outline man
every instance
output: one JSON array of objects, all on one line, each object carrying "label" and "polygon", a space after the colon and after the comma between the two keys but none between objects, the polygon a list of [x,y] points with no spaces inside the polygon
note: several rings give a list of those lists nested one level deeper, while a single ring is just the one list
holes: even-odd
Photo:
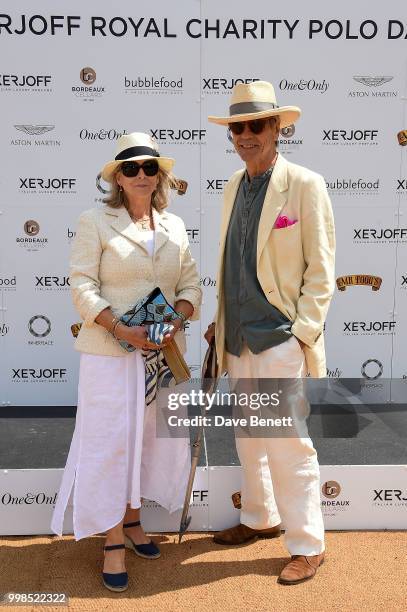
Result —
[{"label": "man", "polygon": [[[228,117],[208,117],[209,121],[229,127],[235,149],[247,167],[232,175],[225,188],[221,222],[218,279],[218,306],[214,324],[210,325],[205,336],[209,343],[215,338],[220,370],[234,379],[281,378],[324,377],[326,373],[323,327],[334,288],[334,258],[335,240],[333,215],[323,176],[288,161],[276,150],[280,129],[292,125],[300,115],[300,108],[292,106],[278,107],[272,84],[264,81],[234,86]],[[258,438],[236,437],[236,445],[242,469],[241,524],[217,534],[214,539],[217,543],[232,545],[247,542],[258,537],[279,537],[281,518],[285,529],[285,542],[291,557],[277,580],[283,584],[296,584],[313,577],[324,558],[324,530],[320,504],[319,467],[315,450],[307,432],[305,437],[298,436]]]}]

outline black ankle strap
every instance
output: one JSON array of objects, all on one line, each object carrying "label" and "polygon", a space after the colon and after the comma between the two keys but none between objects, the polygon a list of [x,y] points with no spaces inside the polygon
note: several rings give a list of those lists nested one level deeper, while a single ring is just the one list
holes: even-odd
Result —
[{"label": "black ankle strap", "polygon": [[126,528],[134,526],[140,526],[141,522],[139,521],[134,521],[136,522],[125,523],[124,522],[123,527]]},{"label": "black ankle strap", "polygon": [[121,549],[125,548],[125,545],[123,544],[115,544],[117,545],[112,545],[104,546],[104,550],[107,551],[119,549]]}]

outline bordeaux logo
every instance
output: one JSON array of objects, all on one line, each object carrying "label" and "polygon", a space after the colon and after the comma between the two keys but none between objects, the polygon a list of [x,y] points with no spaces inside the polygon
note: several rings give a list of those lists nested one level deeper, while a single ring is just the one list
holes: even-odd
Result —
[{"label": "bordeaux logo", "polygon": [[341,490],[340,484],[336,481],[326,481],[322,487],[322,492],[324,496],[331,499],[335,498],[340,494]]},{"label": "bordeaux logo", "polygon": [[161,128],[157,129],[150,129],[150,135],[160,143],[174,143],[178,144],[182,143],[195,144],[203,144],[206,134],[206,129],[168,129]]},{"label": "bordeaux logo", "polygon": [[208,94],[217,93],[230,93],[230,89],[231,91],[237,83],[246,84],[258,81],[258,78],[226,78],[222,77],[208,78],[202,77],[202,91]]},{"label": "bordeaux logo", "polygon": [[39,233],[40,227],[38,223],[34,220],[29,220],[24,223],[24,229],[25,233],[29,236],[35,236]]},{"label": "bordeaux logo", "polygon": [[96,79],[96,73],[94,69],[89,67],[84,67],[80,72],[80,78],[83,83],[87,85],[90,85],[94,83]]},{"label": "bordeaux logo", "polygon": [[[42,338],[47,336],[51,331],[51,323],[49,319],[44,315],[35,315],[29,320],[28,327],[30,332],[34,337],[38,338]],[[43,326],[45,322],[45,327]]]},{"label": "bordeaux logo", "polygon": [[323,144],[340,144],[351,145],[355,144],[366,145],[377,145],[378,130],[373,130],[349,129],[351,130],[337,129],[327,130],[323,129],[323,138],[322,140]]},{"label": "bordeaux logo", "polygon": [[326,92],[330,85],[325,81],[325,79],[321,82],[319,82],[314,79],[304,80],[306,79],[300,79],[299,81],[291,82],[286,79],[282,79],[279,84],[279,88],[283,91],[288,90],[317,92],[322,94]]},{"label": "bordeaux logo", "polygon": [[290,138],[294,135],[295,131],[295,126],[292,124],[288,126],[281,129],[280,134],[285,138]]},{"label": "bordeaux logo", "polygon": [[85,128],[80,130],[79,136],[81,140],[116,140],[123,135],[127,133],[126,130],[120,132],[113,128],[108,130],[102,129],[95,131],[87,130],[89,129]]},{"label": "bordeaux logo", "polygon": [[369,380],[375,380],[381,377],[383,373],[383,365],[379,360],[375,359],[368,359],[362,364],[361,371],[363,377]]},{"label": "bordeaux logo", "polygon": [[18,130],[23,132],[29,135],[41,135],[49,131],[51,131],[56,127],[53,125],[32,125],[26,124],[28,125],[14,125],[14,127]]}]

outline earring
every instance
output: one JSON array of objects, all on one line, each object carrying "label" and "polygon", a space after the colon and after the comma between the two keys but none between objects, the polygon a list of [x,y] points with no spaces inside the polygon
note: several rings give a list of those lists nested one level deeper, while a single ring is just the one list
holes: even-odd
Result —
[{"label": "earring", "polygon": [[123,190],[123,188],[120,184],[119,189],[119,191],[122,192]]}]

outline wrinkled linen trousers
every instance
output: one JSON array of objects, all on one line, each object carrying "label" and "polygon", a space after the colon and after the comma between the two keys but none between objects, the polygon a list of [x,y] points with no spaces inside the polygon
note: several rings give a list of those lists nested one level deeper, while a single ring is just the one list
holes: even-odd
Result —
[{"label": "wrinkled linen trousers", "polygon": [[[320,475],[316,451],[308,434],[304,418],[304,395],[298,395],[298,403],[294,408],[304,425],[300,432],[306,432],[306,436],[302,435],[287,437],[236,437],[236,446],[242,469],[241,503],[242,505],[240,522],[254,529],[265,529],[279,524],[282,519],[285,530],[285,543],[290,555],[316,555],[324,551],[324,526],[320,503]],[[255,379],[268,378],[301,378],[305,376],[305,361],[304,354],[297,339],[293,335],[289,340],[258,354],[253,354],[245,345],[239,358],[227,352],[227,366],[229,379],[253,379],[253,392],[256,388]]]},{"label": "wrinkled linen trousers", "polygon": [[134,509],[141,507],[141,498],[155,501],[170,512],[182,508],[191,464],[189,439],[156,438],[155,428],[155,402],[145,407],[145,369],[141,352],[137,350],[122,357],[105,356],[81,353],[79,374],[78,403],[75,428],[51,523],[51,530],[61,536],[63,532],[64,513],[71,497],[73,506],[73,529],[76,540],[104,532],[120,523],[124,516],[127,503]]}]

